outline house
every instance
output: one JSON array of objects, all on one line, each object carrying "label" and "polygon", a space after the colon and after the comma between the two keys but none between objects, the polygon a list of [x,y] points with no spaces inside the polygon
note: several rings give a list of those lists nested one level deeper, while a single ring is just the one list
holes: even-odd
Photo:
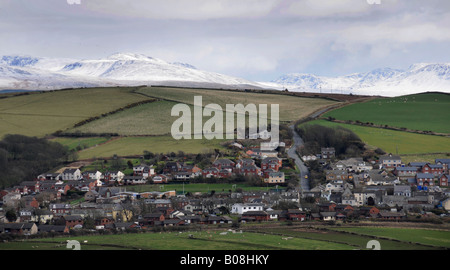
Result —
[{"label": "house", "polygon": [[347,171],[345,170],[327,170],[326,173],[326,179],[327,181],[342,180],[347,180],[349,179],[349,175]]},{"label": "house", "polygon": [[143,176],[124,176],[122,180],[123,180],[124,185],[134,185],[145,184],[147,183],[147,179]]},{"label": "house", "polygon": [[436,177],[444,173],[444,166],[441,164],[425,164],[422,168],[421,172],[424,173],[428,173],[433,175]]},{"label": "house", "polygon": [[38,226],[38,232],[41,233],[69,233],[69,229],[67,226],[63,225],[44,225],[44,224]]},{"label": "house", "polygon": [[357,172],[368,171],[374,168],[373,167],[373,166],[365,162],[364,162],[362,158],[347,158],[349,159],[341,160],[339,161],[334,164],[333,167],[338,170],[346,170],[350,172]]},{"label": "house", "polygon": [[266,171],[264,170],[271,169],[277,172],[282,166],[282,161],[280,158],[276,157],[265,157],[261,162],[261,170]]},{"label": "house", "polygon": [[335,148],[333,147],[328,147],[324,148],[321,148],[321,153],[322,159],[331,159],[335,157]]},{"label": "house", "polygon": [[79,226],[83,226],[84,222],[82,216],[78,215],[65,215],[67,216],[63,216],[60,218],[61,224],[63,221],[65,225],[70,229],[71,229],[78,225]]},{"label": "house", "polygon": [[182,165],[178,162],[167,162],[164,167],[163,169],[163,173],[166,174],[171,174],[177,172],[181,169]]},{"label": "house", "polygon": [[264,206],[263,204],[255,203],[248,203],[240,204],[242,203],[239,203],[232,205],[231,213],[239,214],[243,215],[242,214],[248,211],[263,211]]},{"label": "house", "polygon": [[153,166],[150,166],[141,164],[133,167],[133,176],[141,176],[147,179],[152,176],[156,174],[155,173]]},{"label": "house", "polygon": [[441,174],[438,178],[438,180],[439,186],[444,187],[445,187],[449,186],[449,182],[450,176],[449,174]]},{"label": "house", "polygon": [[419,171],[419,168],[417,167],[409,166],[407,167],[396,167],[394,170],[394,174],[400,179],[414,178]]},{"label": "house", "polygon": [[380,211],[378,214],[378,218],[385,220],[398,220],[405,219],[406,217],[405,213],[401,212],[384,211]]},{"label": "house", "polygon": [[408,185],[395,185],[394,188],[393,194],[396,196],[412,197],[411,196],[411,187]]},{"label": "house", "polygon": [[52,212],[55,217],[66,215],[70,213],[71,209],[70,205],[68,204],[50,204],[49,206],[49,210]]},{"label": "house", "polygon": [[264,182],[266,183],[273,184],[281,184],[285,183],[285,177],[284,172],[270,172],[266,175],[268,176],[264,178]]},{"label": "house", "polygon": [[220,170],[222,169],[226,169],[231,171],[233,170],[235,166],[235,162],[232,161],[228,159],[224,158],[220,159],[218,159],[213,162],[212,166]]},{"label": "house", "polygon": [[102,177],[103,176],[101,172],[99,171],[84,171],[86,172],[82,172],[82,178],[86,180],[100,180]]},{"label": "house", "polygon": [[80,170],[77,168],[68,168],[64,170],[61,175],[61,179],[64,181],[73,180],[80,180],[82,175]]},{"label": "house", "polygon": [[168,183],[168,179],[166,175],[160,174],[153,176],[152,179],[153,183],[156,184]]},{"label": "house", "polygon": [[95,190],[89,190],[89,191],[85,193],[84,197],[86,201],[95,201],[96,199],[99,195],[97,191]]},{"label": "house", "polygon": [[268,221],[269,219],[269,215],[267,212],[263,211],[255,211],[251,210],[253,211],[247,211],[242,214],[240,220],[243,221],[247,222],[248,221]]},{"label": "house", "polygon": [[434,175],[429,173],[417,173],[416,178],[416,184],[419,186],[434,186]]},{"label": "house", "polygon": [[381,156],[379,161],[382,168],[392,169],[398,167],[400,167],[402,164],[401,157],[396,155],[389,154],[387,155]]},{"label": "house", "polygon": [[6,223],[0,224],[0,233],[8,233],[20,235],[34,235],[38,233],[38,228],[36,224],[35,223],[21,222],[19,223]]},{"label": "house", "polygon": [[444,170],[445,175],[450,173],[449,168],[450,170],[450,159],[435,159],[435,164],[439,164],[443,166]]},{"label": "house", "polygon": [[247,166],[243,166],[240,171],[240,174],[247,176],[260,176],[261,174],[261,172],[260,168],[255,165],[249,165]]},{"label": "house", "polygon": [[209,178],[214,177],[218,178],[219,176],[219,174],[220,170],[218,168],[214,167],[209,167],[211,168],[207,168],[202,171],[203,178],[204,177]]},{"label": "house", "polygon": [[288,209],[285,214],[286,214],[287,219],[294,221],[302,221],[306,220],[306,213],[303,211],[299,209]]},{"label": "house", "polygon": [[319,213],[320,215],[320,219],[326,221],[332,221],[336,220],[336,212],[321,212]]},{"label": "house", "polygon": [[122,172],[120,171],[106,171],[103,176],[103,179],[105,183],[113,184],[116,182],[121,183],[123,178],[126,175]]}]

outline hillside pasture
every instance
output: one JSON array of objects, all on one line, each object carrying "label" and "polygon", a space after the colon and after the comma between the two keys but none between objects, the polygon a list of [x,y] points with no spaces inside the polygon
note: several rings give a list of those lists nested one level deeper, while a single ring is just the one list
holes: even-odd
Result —
[{"label": "hillside pasture", "polygon": [[316,111],[332,105],[338,104],[338,102],[322,98],[309,98],[274,94],[258,93],[230,90],[202,89],[179,88],[161,87],[143,87],[137,91],[150,97],[164,99],[187,104],[194,105],[194,96],[202,96],[202,105],[205,106],[208,104],[219,104],[224,111],[227,104],[243,104],[241,105],[253,104],[257,105],[262,104],[267,104],[269,117],[272,104],[279,104],[279,115],[280,121],[288,122],[297,120],[307,116]]},{"label": "hillside pasture", "polygon": [[171,152],[178,153],[178,151],[182,151],[186,153],[203,153],[213,151],[217,148],[218,149],[225,150],[225,148],[220,144],[226,140],[182,140],[175,140],[169,135],[167,136],[160,136],[120,137],[114,138],[103,144],[90,148],[85,149],[78,152],[79,159],[92,159],[104,157],[105,158],[111,157],[115,155],[120,156],[131,156],[142,155],[144,151],[149,151],[155,153],[161,153],[166,154]]},{"label": "hillside pasture", "polygon": [[28,94],[0,99],[0,138],[7,134],[21,134],[21,135],[42,137],[60,130],[63,131],[72,127],[79,122],[114,110],[132,103],[149,99],[146,97],[132,92],[133,88],[95,88],[63,90],[32,93]]},{"label": "hillside pasture", "polygon": [[447,124],[450,122],[450,94],[442,93],[423,93],[418,94],[389,98],[379,98],[359,103],[356,103],[330,111],[324,114],[323,117],[332,117],[339,120],[348,120],[359,121],[363,123],[372,123],[376,125],[386,125],[399,128],[406,128],[412,130],[428,131],[450,134],[450,125]]},{"label": "hillside pasture", "polygon": [[315,120],[307,123],[308,124],[317,124],[330,127],[334,127],[341,126],[353,131],[361,138],[364,143],[373,148],[380,148],[389,153],[397,153],[401,155],[436,153],[450,153],[450,138],[442,136],[417,134],[408,132],[398,131],[386,129],[346,124],[337,123],[324,120]]}]

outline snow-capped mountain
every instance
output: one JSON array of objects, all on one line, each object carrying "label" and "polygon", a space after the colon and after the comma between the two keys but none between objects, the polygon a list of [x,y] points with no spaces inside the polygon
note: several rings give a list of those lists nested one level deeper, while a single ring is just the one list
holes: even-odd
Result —
[{"label": "snow-capped mountain", "polygon": [[124,85],[158,84],[179,85],[193,85],[199,84],[210,85],[226,85],[236,87],[251,85],[258,88],[258,84],[247,80],[217,73],[199,70],[190,64],[177,62],[171,63],[141,54],[125,53],[117,53],[103,59],[87,59],[83,60],[42,58],[27,56],[3,56],[0,60],[0,88],[11,89],[29,89],[38,90],[55,89],[71,87],[82,87]]},{"label": "snow-capped mountain", "polygon": [[406,70],[402,70],[387,68],[378,69],[365,73],[359,73],[336,77],[327,77],[308,74],[293,73],[285,75],[267,84],[280,89],[289,89],[290,91],[313,92],[354,94],[367,95],[395,96],[432,91],[437,91],[450,93],[450,63],[421,63],[412,65]]},{"label": "snow-capped mountain", "polygon": [[118,53],[102,59],[90,59],[46,58],[27,56],[4,56],[0,58],[0,89],[45,90],[67,88],[105,86],[116,86],[162,84],[175,86],[248,88],[289,89],[290,91],[355,94],[364,95],[396,96],[431,91],[438,91],[450,93],[450,63],[422,63],[414,64],[405,70],[383,68],[364,73],[358,73],[336,77],[328,77],[297,73],[288,74],[269,82],[256,82],[212,72],[200,70],[190,64],[177,62],[170,63],[163,60],[141,54],[127,53]]}]

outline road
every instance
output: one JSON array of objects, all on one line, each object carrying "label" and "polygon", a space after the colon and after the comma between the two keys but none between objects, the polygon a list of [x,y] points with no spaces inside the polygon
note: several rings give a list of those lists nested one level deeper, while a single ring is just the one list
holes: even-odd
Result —
[{"label": "road", "polygon": [[[310,190],[310,186],[308,178],[309,176],[309,171],[302,160],[298,155],[296,151],[296,149],[304,144],[304,143],[302,139],[295,130],[294,125],[291,125],[290,127],[293,133],[293,137],[294,141],[293,145],[288,149],[288,156],[294,160],[297,167],[300,171],[300,187],[302,191],[308,191]],[[309,116],[312,120],[318,117],[323,113],[334,108],[336,106],[332,106],[319,111],[314,113]]]},{"label": "road", "polygon": [[293,132],[293,136],[294,142],[292,146],[288,149],[288,156],[294,160],[297,167],[300,171],[300,187],[303,191],[307,191],[310,189],[309,182],[307,177],[309,173],[309,171],[301,159],[298,155],[296,151],[297,147],[302,146],[304,142],[295,130],[293,125],[289,126]]}]

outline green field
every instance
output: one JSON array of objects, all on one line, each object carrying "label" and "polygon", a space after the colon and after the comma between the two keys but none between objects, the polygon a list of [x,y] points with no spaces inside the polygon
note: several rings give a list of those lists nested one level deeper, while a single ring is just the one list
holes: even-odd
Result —
[{"label": "green field", "polygon": [[365,143],[369,146],[375,148],[380,148],[389,153],[404,155],[405,154],[415,154],[438,153],[450,153],[450,138],[441,136],[417,134],[408,132],[397,131],[379,128],[337,123],[324,120],[315,120],[305,124],[318,124],[330,127],[342,126],[351,130],[357,134],[362,140]]},{"label": "green field", "polygon": [[78,153],[80,159],[89,159],[93,158],[110,157],[114,155],[121,156],[125,156],[142,155],[145,150],[153,153],[161,153],[166,154],[172,152],[178,153],[178,151],[182,151],[186,153],[206,153],[214,150],[215,149],[226,149],[220,144],[226,140],[182,140],[175,140],[169,135],[167,136],[133,137],[122,137],[114,138],[101,145],[83,150]]},{"label": "green field", "polygon": [[129,104],[150,99],[132,92],[133,88],[116,88],[97,88],[66,90],[61,90],[49,92],[41,92],[18,96],[0,99],[0,138],[7,134],[17,134],[41,137],[55,132],[59,130],[63,131],[70,128],[75,124],[83,120],[109,112]]},{"label": "green field", "polygon": [[[354,247],[345,244],[299,238],[294,238],[284,241],[282,236],[266,234],[252,233],[247,232],[241,233],[228,233],[222,236],[219,232],[226,232],[225,228],[223,231],[183,232],[162,233],[126,234],[101,236],[62,237],[58,238],[41,239],[34,241],[21,242],[20,244],[12,243],[0,243],[0,250],[13,249],[34,250],[47,250],[66,249],[64,243],[68,240],[76,240],[80,242],[82,250],[121,248],[131,250],[137,249],[148,250],[350,250]],[[188,237],[193,234],[193,239]]]},{"label": "green field", "polygon": [[332,117],[339,120],[348,120],[359,121],[363,123],[373,123],[376,125],[386,125],[394,127],[411,129],[412,130],[431,131],[439,133],[450,133],[450,99],[450,95],[442,93],[425,93],[391,98],[379,98],[360,103],[355,103],[326,113],[322,117]]},{"label": "green field", "polygon": [[366,245],[372,240],[379,241],[381,250],[433,250],[446,249],[450,247],[449,239],[450,231],[446,230],[417,229],[386,227],[325,227],[319,225],[298,227],[272,223],[264,226],[255,226],[251,224],[244,225],[234,233],[226,228],[218,229],[218,227],[206,227],[199,231],[174,230],[170,232],[158,233],[137,233],[89,236],[63,236],[50,238],[34,239],[17,242],[0,243],[0,250],[67,250],[66,246],[67,240],[75,240],[79,242],[82,250],[111,250],[115,249],[130,250],[272,250],[345,250],[372,249]]},{"label": "green field", "polygon": [[450,231],[444,230],[433,230],[410,228],[384,228],[362,227],[354,227],[350,228],[341,228],[336,230],[340,231],[351,232],[357,233],[363,235],[381,237],[389,239],[394,239],[406,242],[416,243],[420,243],[426,245],[441,247],[450,248]]},{"label": "green field", "polygon": [[267,109],[270,115],[271,104],[279,104],[279,115],[280,121],[294,121],[307,116],[312,113],[320,109],[337,104],[338,102],[320,98],[307,98],[284,95],[236,91],[204,89],[173,88],[159,87],[146,87],[138,89],[138,92],[154,98],[158,98],[194,105],[194,96],[202,96],[202,105],[205,106],[212,103],[220,105],[224,111],[227,104],[243,104],[244,106],[248,104],[256,104],[254,105],[265,104],[269,105]]},{"label": "green field", "polygon": [[[127,191],[133,191],[141,193],[144,192],[157,191],[161,192],[172,191],[183,192],[197,193],[195,192],[208,193],[214,191],[218,193],[223,192],[236,191],[236,189],[241,189],[244,191],[258,191],[256,190],[266,191],[272,189],[276,189],[277,187],[272,185],[257,187],[244,184],[233,184],[211,183],[195,183],[193,184],[167,184],[163,185],[157,184],[145,185],[141,185],[131,186],[127,187]],[[284,189],[284,187],[279,186],[278,189]]]}]

